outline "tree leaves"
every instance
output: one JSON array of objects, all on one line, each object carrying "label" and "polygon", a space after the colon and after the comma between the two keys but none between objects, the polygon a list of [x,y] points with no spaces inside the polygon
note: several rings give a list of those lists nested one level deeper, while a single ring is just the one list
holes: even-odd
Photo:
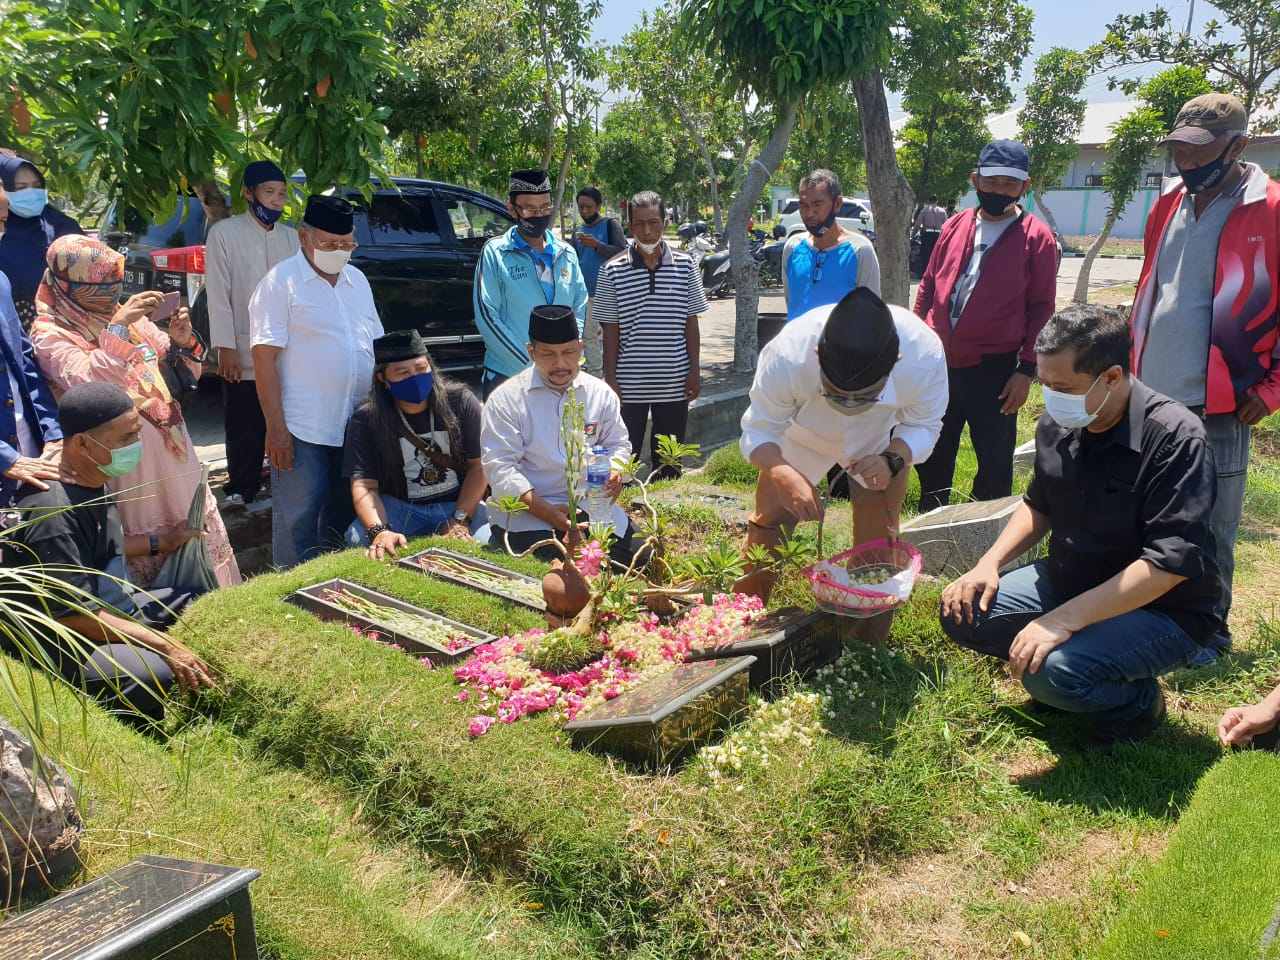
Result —
[{"label": "tree leaves", "polygon": [[1030,157],[1030,178],[1038,196],[1057,187],[1078,150],[1076,142],[1084,117],[1087,103],[1081,94],[1088,75],[1088,60],[1082,53],[1056,46],[1037,60],[1032,81],[1025,91],[1025,105],[1018,115],[1020,130],[1019,138],[1027,147]]},{"label": "tree leaves", "polygon": [[[1280,126],[1274,112],[1280,96],[1280,7],[1271,0],[1214,0],[1211,5],[1222,13],[1225,24],[1211,18],[1199,36],[1188,35],[1174,22],[1166,8],[1159,6],[1145,14],[1119,15],[1109,24],[1106,38],[1088,51],[1094,69],[1151,63],[1190,67],[1209,75],[1215,87],[1238,95],[1244,103],[1255,132],[1271,131]],[[1141,82],[1111,77],[1109,84],[1133,94]],[[1230,27],[1231,40],[1222,38],[1225,27]]]},{"label": "tree leaves", "polygon": [[77,199],[96,187],[123,193],[129,205],[154,212],[169,204],[181,185],[207,181],[262,155],[274,155],[285,169],[302,169],[313,183],[364,181],[371,162],[380,163],[385,132],[365,125],[382,79],[400,70],[381,40],[388,31],[384,0],[197,0],[147,3],[144,16],[131,0],[68,0],[41,10],[29,4],[6,22],[16,83],[39,108],[40,118],[24,147],[43,160],[60,190]]}]

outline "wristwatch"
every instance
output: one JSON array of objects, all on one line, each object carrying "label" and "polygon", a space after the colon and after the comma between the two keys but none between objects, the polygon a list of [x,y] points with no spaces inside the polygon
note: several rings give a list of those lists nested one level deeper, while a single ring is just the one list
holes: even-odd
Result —
[{"label": "wristwatch", "polygon": [[452,520],[456,523],[466,525],[470,523],[470,518],[464,510],[458,509],[453,513]]},{"label": "wristwatch", "polygon": [[892,477],[897,477],[904,470],[906,465],[903,457],[894,452],[886,450],[879,455],[884,459]]}]

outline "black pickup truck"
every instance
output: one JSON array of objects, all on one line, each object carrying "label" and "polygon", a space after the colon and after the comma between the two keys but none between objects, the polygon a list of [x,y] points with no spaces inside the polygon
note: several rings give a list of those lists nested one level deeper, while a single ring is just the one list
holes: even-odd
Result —
[{"label": "black pickup truck", "polygon": [[[356,207],[354,229],[358,247],[350,262],[368,277],[382,323],[387,331],[416,328],[425,336],[441,369],[466,370],[482,366],[484,347],[475,323],[472,298],[473,277],[482,248],[489,238],[504,233],[513,223],[502,201],[467,188],[438,182],[399,178],[374,184],[374,193],[367,199],[353,189],[346,194]],[[208,320],[203,291],[205,215],[195,196],[181,196],[174,214],[163,223],[154,223],[133,211],[110,206],[99,229],[99,237],[126,255],[125,288],[127,294],[147,289],[179,290],[190,307],[196,331],[208,341]]]}]

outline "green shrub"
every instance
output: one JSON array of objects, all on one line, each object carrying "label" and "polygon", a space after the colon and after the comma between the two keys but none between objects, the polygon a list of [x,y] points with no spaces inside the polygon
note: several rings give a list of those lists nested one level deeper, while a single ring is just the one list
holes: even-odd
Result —
[{"label": "green shrub", "polygon": [[733,443],[717,449],[707,460],[702,472],[702,478],[707,482],[717,485],[745,487],[754,487],[758,477],[758,469],[743,457],[737,444]]}]

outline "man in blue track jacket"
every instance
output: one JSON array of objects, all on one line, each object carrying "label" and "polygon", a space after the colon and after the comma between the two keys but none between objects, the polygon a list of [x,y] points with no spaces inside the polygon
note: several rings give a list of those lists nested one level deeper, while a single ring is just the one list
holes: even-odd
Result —
[{"label": "man in blue track jacket", "polygon": [[588,293],[576,252],[571,246],[557,239],[549,229],[553,216],[550,179],[546,170],[515,170],[510,176],[508,209],[517,222],[508,232],[489,241],[483,250],[474,280],[473,297],[477,325],[486,345],[482,387],[485,400],[495,388],[530,365],[527,349],[529,315],[535,306],[554,304],[571,306],[581,332],[585,316]]}]

